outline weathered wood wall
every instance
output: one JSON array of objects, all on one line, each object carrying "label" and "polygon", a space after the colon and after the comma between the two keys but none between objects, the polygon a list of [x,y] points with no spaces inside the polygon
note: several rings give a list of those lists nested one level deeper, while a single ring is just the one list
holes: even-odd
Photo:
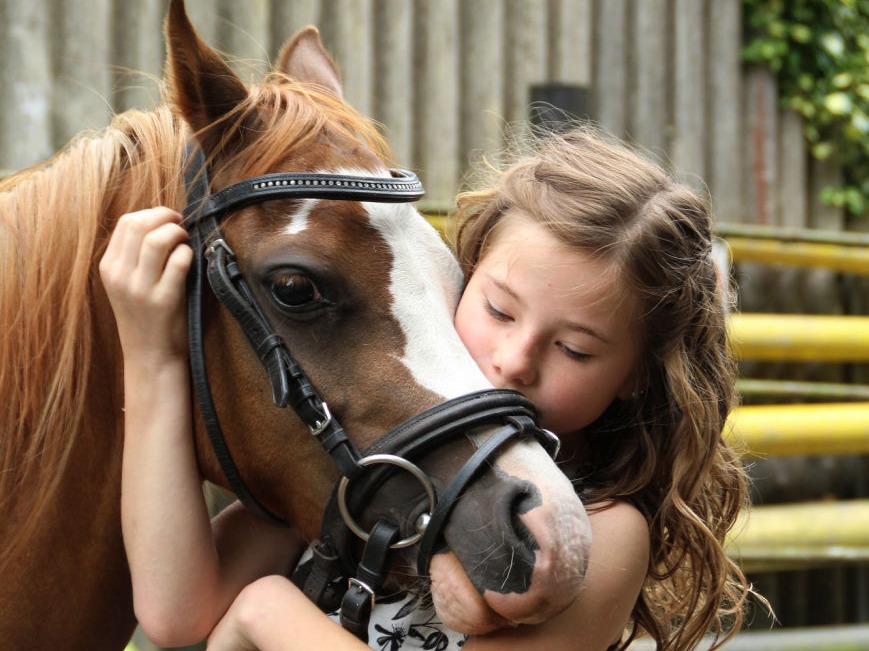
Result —
[{"label": "weathered wood wall", "polygon": [[[741,0],[188,0],[189,11],[203,37],[237,59],[237,67],[253,80],[295,28],[316,23],[343,71],[347,95],[358,108],[384,124],[400,162],[419,171],[429,191],[428,205],[448,206],[473,153],[500,145],[505,123],[527,118],[531,86],[552,83],[578,85],[589,92],[588,114],[616,134],[628,136],[671,163],[675,169],[712,191],[721,220],[838,228],[845,226],[841,213],[817,205],[815,188],[837,174],[835,165],[810,165],[795,116],[777,109],[774,82],[766,73],[741,65]],[[45,158],[80,129],[103,127],[112,111],[154,105],[159,95],[154,79],[161,74],[163,58],[161,27],[166,0],[0,0],[0,73],[5,91],[0,97],[0,169],[15,169]]]}]

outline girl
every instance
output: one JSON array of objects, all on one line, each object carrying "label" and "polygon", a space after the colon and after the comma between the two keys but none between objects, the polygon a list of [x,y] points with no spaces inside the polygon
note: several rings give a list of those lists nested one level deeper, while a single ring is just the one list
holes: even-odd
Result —
[{"label": "girl", "polygon": [[[734,402],[734,362],[728,355],[725,318],[726,302],[713,260],[709,209],[694,192],[672,180],[659,166],[588,128],[539,139],[531,152],[514,160],[483,190],[459,195],[456,252],[468,280],[454,319],[458,333],[486,376],[496,387],[517,389],[536,403],[543,425],[561,437],[563,471],[574,480],[590,514],[593,539],[587,578],[579,598],[567,610],[543,624],[505,629],[464,640],[464,649],[575,649],[586,651],[626,648],[639,634],[653,637],[658,649],[691,649],[709,631],[722,643],[739,628],[750,589],[741,571],[725,554],[722,542],[748,497],[739,458],[721,438],[726,418]],[[176,213],[160,207],[121,219],[100,267],[115,312],[125,356],[126,408],[125,461],[122,505],[125,540],[132,572],[136,613],[147,634],[161,644],[178,646],[209,636],[209,650],[358,649],[367,647],[328,619],[286,579],[302,550],[294,534],[260,523],[235,505],[208,524],[192,447],[183,308],[185,275],[192,258]],[[401,637],[373,637],[371,642],[396,649]]]}]

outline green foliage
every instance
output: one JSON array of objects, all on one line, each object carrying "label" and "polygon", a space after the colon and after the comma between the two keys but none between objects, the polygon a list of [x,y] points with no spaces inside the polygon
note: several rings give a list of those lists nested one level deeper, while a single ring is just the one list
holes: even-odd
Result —
[{"label": "green foliage", "polygon": [[865,216],[869,210],[869,0],[743,0],[746,44],[743,55],[746,60],[768,66],[777,76],[782,103],[804,117],[806,137],[814,157],[823,160],[835,154],[844,169],[843,186],[823,188],[822,198],[830,204],[843,207],[855,215]]}]

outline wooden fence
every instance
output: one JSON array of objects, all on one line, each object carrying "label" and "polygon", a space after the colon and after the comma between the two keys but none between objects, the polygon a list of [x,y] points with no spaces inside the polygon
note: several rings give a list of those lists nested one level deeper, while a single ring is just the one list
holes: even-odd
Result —
[{"label": "wooden fence", "polygon": [[[777,109],[775,82],[762,70],[746,69],[741,62],[741,1],[735,0],[188,0],[189,12],[203,37],[237,59],[237,67],[253,80],[291,32],[308,23],[316,24],[343,71],[348,99],[364,113],[383,122],[401,164],[416,169],[427,185],[429,205],[448,206],[473,153],[501,145],[505,123],[526,119],[532,88],[555,84],[577,89],[584,104],[582,111],[618,135],[629,136],[696,183],[709,185],[722,221],[842,229],[846,224],[841,212],[818,205],[816,189],[839,174],[835,163],[815,164],[808,160],[797,116]],[[0,168],[15,169],[45,158],[79,130],[104,126],[112,110],[152,106],[159,97],[154,78],[161,74],[163,57],[161,30],[166,0],[0,0],[0,74],[5,92],[0,95]]]}]

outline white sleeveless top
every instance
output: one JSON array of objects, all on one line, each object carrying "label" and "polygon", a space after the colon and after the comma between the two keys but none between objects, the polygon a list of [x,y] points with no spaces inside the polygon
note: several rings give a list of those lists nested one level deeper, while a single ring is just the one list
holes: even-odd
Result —
[{"label": "white sleeveless top", "polygon": [[[372,612],[368,631],[369,635],[368,646],[379,651],[398,651],[418,649],[428,651],[454,651],[461,649],[469,636],[451,630],[445,627],[438,617],[429,590],[419,594],[410,591],[378,596]],[[299,564],[311,558],[311,549],[309,547],[300,559]],[[339,611],[327,615],[340,626]]]},{"label": "white sleeveless top", "polygon": [[[431,595],[427,592],[421,595],[405,592],[392,595],[378,596],[369,624],[369,647],[382,651],[394,651],[415,649],[437,651],[455,651],[462,648],[468,636],[447,629],[439,619],[433,605]],[[340,625],[338,611],[329,614],[330,618]]]}]

